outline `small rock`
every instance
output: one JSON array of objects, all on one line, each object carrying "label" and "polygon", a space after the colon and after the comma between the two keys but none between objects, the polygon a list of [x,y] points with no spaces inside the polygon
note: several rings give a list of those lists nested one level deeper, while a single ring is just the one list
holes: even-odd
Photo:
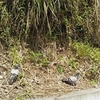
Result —
[{"label": "small rock", "polygon": [[3,79],[3,77],[4,76],[0,75],[0,79]]},{"label": "small rock", "polygon": [[6,75],[6,71],[2,73],[4,74],[5,75]]},{"label": "small rock", "polygon": [[98,84],[94,84],[94,86],[93,84],[94,88],[98,88]]},{"label": "small rock", "polygon": [[52,62],[51,61],[50,66],[57,65],[57,62]]}]

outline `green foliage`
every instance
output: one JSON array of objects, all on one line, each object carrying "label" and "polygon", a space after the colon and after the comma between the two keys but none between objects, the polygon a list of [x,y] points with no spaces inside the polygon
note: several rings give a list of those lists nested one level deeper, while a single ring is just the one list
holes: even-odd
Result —
[{"label": "green foliage", "polygon": [[4,40],[8,47],[9,45],[10,47],[11,42],[10,31],[10,29],[8,27],[4,29],[1,33],[0,38]]},{"label": "green foliage", "polygon": [[15,63],[21,64],[22,62],[22,57],[20,53],[18,52],[18,48],[19,49],[17,45],[12,46],[14,47],[10,47],[8,54],[8,58],[9,56],[10,58],[13,62],[13,64],[17,64]]},{"label": "green foliage", "polygon": [[1,21],[0,19],[1,23],[0,25],[2,26],[2,29],[5,28],[6,24],[7,26],[8,17],[9,15],[7,11],[6,6],[3,6],[3,2],[0,2],[0,7],[1,13],[0,17],[1,15]]},{"label": "green foliage", "polygon": [[63,70],[59,64],[58,66],[58,70],[59,74],[62,74],[63,72]]},{"label": "green foliage", "polygon": [[20,84],[21,87],[25,87],[28,83],[24,80],[22,80]]},{"label": "green foliage", "polygon": [[7,11],[6,6],[3,6],[3,2],[0,2],[0,9],[1,13],[0,18],[0,39],[1,39],[5,42],[7,46],[10,46],[11,42],[10,28],[9,25],[11,23],[8,23],[10,15]]},{"label": "green foliage", "polygon": [[67,63],[66,58],[63,57],[58,55],[58,60],[63,61],[65,63]]},{"label": "green foliage", "polygon": [[48,58],[47,57],[43,58],[43,59],[40,64],[40,67],[46,66],[44,67],[48,66],[49,62]]},{"label": "green foliage", "polygon": [[[44,41],[42,40],[50,41],[47,39],[53,39],[65,42],[68,41],[68,38],[81,39],[79,38],[83,39],[85,36],[89,37],[91,36],[87,33],[91,32],[89,28],[94,22],[89,23],[89,21],[93,19],[93,1],[90,2],[81,0],[80,1],[64,0],[65,1],[60,0],[56,0],[56,1],[52,0],[46,1],[48,0],[34,0],[30,1],[21,0],[17,1],[11,1],[11,7],[8,2],[7,4],[0,2],[0,9],[1,13],[0,18],[0,33],[1,31],[0,38],[1,38],[6,41],[8,45],[11,44],[11,40],[15,39],[17,36],[18,41],[22,42],[23,41],[29,40],[30,45],[36,44],[36,42],[40,43],[40,47],[42,43],[41,40]],[[33,48],[36,48],[34,45]]]},{"label": "green foliage", "polygon": [[40,67],[47,66],[49,63],[49,61],[47,57],[43,57],[42,53],[38,52],[39,53],[34,53],[32,50],[30,53],[30,58],[34,63],[39,64]]},{"label": "green foliage", "polygon": [[89,53],[91,49],[89,45],[86,45],[82,43],[78,42],[74,42],[72,45],[72,49],[75,50],[77,56],[80,57],[89,57]]},{"label": "green foliage", "polygon": [[90,82],[90,84],[94,85],[97,84],[95,80],[93,78]]},{"label": "green foliage", "polygon": [[31,91],[26,91],[26,92],[22,94],[18,94],[18,97],[17,95],[16,100],[24,100],[24,97],[31,97],[34,93]]},{"label": "green foliage", "polygon": [[23,73],[20,73],[18,76],[19,81],[21,79],[23,78],[21,77],[24,77]]},{"label": "green foliage", "polygon": [[[100,71],[99,67],[100,69],[100,50],[98,48],[92,47],[88,44],[86,44],[78,42],[74,42],[72,45],[72,49],[73,53],[77,54],[76,55],[76,58],[81,59],[85,59],[93,64],[92,65],[92,66],[88,72],[89,73],[91,73],[91,77],[94,78],[95,78],[95,74],[97,74],[97,76]],[[72,58],[71,62],[73,65],[74,60]]]},{"label": "green foliage", "polygon": [[92,60],[96,63],[99,63],[100,59],[100,52],[98,48],[95,48],[91,47],[88,43],[87,45],[83,43],[78,42],[74,42],[72,45],[72,49],[75,50],[76,55],[81,58],[88,58]]},{"label": "green foliage", "polygon": [[15,99],[18,100],[24,100],[23,96],[19,96]]},{"label": "green foliage", "polygon": [[75,58],[70,58],[69,60],[69,64],[68,65],[75,69],[77,69],[79,67],[79,63],[77,62]]},{"label": "green foliage", "polygon": [[41,57],[42,57],[42,53],[35,53],[32,51],[30,51],[30,55],[31,59],[32,60],[36,63],[38,63],[39,62]]}]

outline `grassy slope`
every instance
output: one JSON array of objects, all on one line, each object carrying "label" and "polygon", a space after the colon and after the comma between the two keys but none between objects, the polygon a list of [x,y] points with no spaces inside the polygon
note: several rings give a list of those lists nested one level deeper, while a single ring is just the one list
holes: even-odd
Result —
[{"label": "grassy slope", "polygon": [[[12,99],[17,98],[16,100],[21,100],[24,98],[32,98],[48,96],[65,94],[65,93],[78,90],[89,88],[93,87],[94,84],[97,84],[98,80],[99,70],[99,55],[100,51],[96,48],[91,47],[88,45],[82,44],[84,43],[75,42],[68,48],[67,49],[60,47],[59,48],[55,47],[55,41],[53,44],[49,43],[49,45],[45,47],[43,51],[36,53],[35,53],[27,48],[28,49],[21,50],[21,48],[14,50],[16,51],[10,51],[9,54],[10,52],[9,58],[11,59],[7,61],[7,58],[1,57],[1,60],[0,60],[3,67],[0,68],[2,71],[1,75],[3,75],[4,79],[0,81],[4,81],[1,84],[2,95],[1,96],[3,99],[8,97],[8,98]],[[20,72],[18,80],[11,86],[7,85],[7,79],[9,75],[11,68],[12,61],[14,61],[14,60],[19,62],[20,64]],[[67,77],[71,75],[73,75],[80,70],[81,74],[78,81],[76,86],[72,86],[65,84],[61,82],[62,78]],[[13,55],[14,59],[12,59],[12,55]],[[2,63],[6,61],[6,63],[2,64]],[[9,94],[5,95],[7,91],[7,93]],[[20,52],[17,51],[18,49]]]}]

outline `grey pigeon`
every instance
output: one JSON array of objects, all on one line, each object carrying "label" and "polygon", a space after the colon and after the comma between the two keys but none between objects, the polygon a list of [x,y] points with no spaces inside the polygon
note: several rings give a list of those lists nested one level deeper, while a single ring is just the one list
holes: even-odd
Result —
[{"label": "grey pigeon", "polygon": [[76,84],[77,79],[78,80],[80,73],[79,72],[73,76],[71,76],[68,78],[63,78],[62,81],[63,82],[70,85],[75,86]]},{"label": "grey pigeon", "polygon": [[17,79],[19,72],[19,68],[18,70],[19,65],[17,64],[15,65],[14,66],[14,67],[11,71],[10,76],[8,81],[9,85],[12,85]]}]

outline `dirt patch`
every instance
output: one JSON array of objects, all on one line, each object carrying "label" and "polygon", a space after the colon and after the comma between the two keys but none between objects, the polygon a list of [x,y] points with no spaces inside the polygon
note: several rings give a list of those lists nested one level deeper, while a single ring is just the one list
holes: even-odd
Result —
[{"label": "dirt patch", "polygon": [[[17,81],[12,85],[8,85],[8,78],[10,74],[10,71],[12,67],[12,63],[11,62],[6,56],[7,55],[1,54],[0,61],[0,74],[3,78],[0,79],[0,98],[4,100],[15,100],[15,98],[20,98],[17,100],[22,100],[22,98],[36,98],[43,97],[57,96],[73,91],[77,91],[93,87],[90,83],[88,79],[83,76],[83,74],[81,74],[78,81],[77,82],[76,86],[71,86],[67,84],[61,82],[62,78],[67,77],[76,73],[78,69],[81,69],[80,67],[76,70],[72,70],[72,68],[65,63],[64,60],[59,61],[57,60],[53,61],[53,59],[48,65],[48,67],[41,67],[37,65],[39,64],[35,64],[31,62],[27,61],[22,65],[21,65],[19,69],[20,71],[20,75]],[[64,52],[58,54],[62,57],[66,59],[67,61],[68,57],[68,54]],[[62,67],[63,71],[64,72],[60,73],[58,71],[58,65],[60,65]],[[86,69],[85,66],[83,69]],[[66,57],[64,56],[67,55]],[[80,64],[82,64],[81,62]],[[21,76],[22,74],[22,78]]]}]

